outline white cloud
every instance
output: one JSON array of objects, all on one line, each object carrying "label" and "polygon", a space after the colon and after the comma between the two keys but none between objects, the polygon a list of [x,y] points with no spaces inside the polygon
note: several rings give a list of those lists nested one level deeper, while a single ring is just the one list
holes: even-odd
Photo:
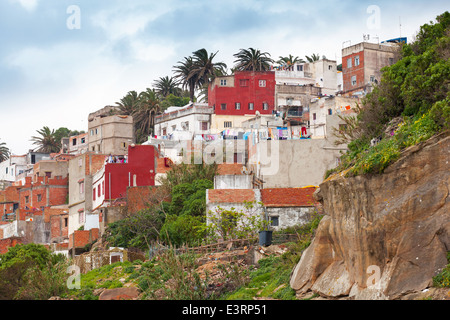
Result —
[{"label": "white cloud", "polygon": [[38,0],[10,0],[10,2],[17,3],[18,3],[24,8],[28,11],[34,11],[38,4]]}]

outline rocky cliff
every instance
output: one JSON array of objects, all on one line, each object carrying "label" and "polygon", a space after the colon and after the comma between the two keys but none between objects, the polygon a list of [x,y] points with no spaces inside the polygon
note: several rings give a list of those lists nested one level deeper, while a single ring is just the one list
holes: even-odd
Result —
[{"label": "rocky cliff", "polygon": [[387,168],[383,174],[361,176],[346,178],[342,174],[333,176],[323,182],[315,196],[323,205],[326,216],[322,219],[312,244],[303,254],[301,260],[291,274],[291,286],[299,294],[312,291],[322,296],[335,298],[347,296],[356,299],[397,299],[408,293],[421,291],[431,285],[433,276],[439,273],[447,264],[446,254],[450,249],[450,199],[449,195],[450,177],[450,137],[448,133],[433,138],[418,145],[406,149],[399,160]]}]

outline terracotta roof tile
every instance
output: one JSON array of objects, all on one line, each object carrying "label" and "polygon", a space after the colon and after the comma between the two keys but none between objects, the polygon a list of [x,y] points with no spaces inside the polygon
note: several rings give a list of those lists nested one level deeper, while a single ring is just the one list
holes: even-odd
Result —
[{"label": "terracotta roof tile", "polygon": [[253,189],[212,189],[208,191],[208,197],[210,202],[215,203],[239,203],[250,202],[255,201],[255,195]]},{"label": "terracotta roof tile", "polygon": [[313,193],[316,191],[316,187],[308,187],[304,188],[286,188],[266,189],[262,189],[261,192],[262,201],[266,207],[304,207],[315,206],[316,202],[313,197]]}]

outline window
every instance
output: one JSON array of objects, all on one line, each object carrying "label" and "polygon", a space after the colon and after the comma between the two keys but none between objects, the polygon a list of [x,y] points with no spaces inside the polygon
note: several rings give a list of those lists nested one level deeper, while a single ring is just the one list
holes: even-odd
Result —
[{"label": "window", "polygon": [[25,203],[29,203],[29,196],[25,196]]},{"label": "window", "polygon": [[200,123],[201,129],[203,131],[209,130],[208,129],[208,122],[206,121],[204,121]]},{"label": "window", "polygon": [[331,66],[330,64],[328,67],[328,70],[332,70],[333,68],[332,64]]},{"label": "window", "polygon": [[352,60],[353,59],[349,58],[347,60],[347,68],[351,68],[352,66]]},{"label": "window", "polygon": [[97,200],[96,199],[96,189],[94,186],[93,191],[93,201]]},{"label": "window", "polygon": [[8,174],[8,167],[6,167],[6,174]]},{"label": "window", "polygon": [[227,80],[225,79],[221,79],[220,82],[221,87],[222,86],[226,86],[227,84]]},{"label": "window", "polygon": [[79,185],[79,192],[80,194],[84,193],[84,182],[80,182]]},{"label": "window", "polygon": [[85,138],[81,138],[81,143],[84,144],[85,142]]},{"label": "window", "polygon": [[332,115],[332,109],[330,109],[332,108],[328,109],[328,115]]},{"label": "window", "polygon": [[45,172],[45,177],[47,178],[51,178],[52,174],[52,172]]},{"label": "window", "polygon": [[85,219],[84,218],[84,209],[83,211],[79,211],[79,224],[83,224]]},{"label": "window", "polygon": [[355,59],[355,66],[359,66],[360,65],[360,61],[359,56],[356,56]]},{"label": "window", "polygon": [[68,227],[68,218],[64,218],[64,227]]},{"label": "window", "polygon": [[271,226],[275,227],[279,226],[279,217],[277,216],[273,216],[271,217],[270,218]]},{"label": "window", "polygon": [[42,194],[38,194],[37,196],[37,200],[38,202],[42,201]]},{"label": "window", "polygon": [[248,106],[248,110],[254,110],[254,103],[249,103]]},{"label": "window", "polygon": [[239,83],[241,87],[248,87],[249,79],[240,79]]},{"label": "window", "polygon": [[268,103],[263,103],[263,110],[268,110],[269,108],[269,107]]},{"label": "window", "polygon": [[98,190],[97,195],[97,197],[100,197],[101,195],[101,184],[99,184],[97,190]]},{"label": "window", "polygon": [[259,80],[259,87],[266,87],[266,80]]},{"label": "window", "polygon": [[105,195],[105,182],[103,179],[102,186],[102,194]]},{"label": "window", "polygon": [[237,102],[235,104],[235,108],[236,110],[240,110],[241,108],[241,104]]},{"label": "window", "polygon": [[122,144],[122,148],[126,148],[126,142],[123,142]]},{"label": "window", "polygon": [[374,75],[371,75],[370,78],[370,82],[374,83],[376,80]]},{"label": "window", "polygon": [[357,82],[356,81],[356,75],[355,75],[351,77],[351,85],[354,86],[355,86]]},{"label": "window", "polygon": [[313,113],[313,120],[316,120],[316,113]]},{"label": "window", "polygon": [[90,135],[93,136],[94,132],[92,128],[90,131]]},{"label": "window", "polygon": [[394,64],[394,58],[389,58],[389,63],[390,65]]},{"label": "window", "polygon": [[230,121],[225,121],[224,124],[224,128],[231,128],[232,126],[232,122]]},{"label": "window", "polygon": [[226,104],[221,104],[221,110],[226,110]]},{"label": "window", "polygon": [[72,140],[73,147],[74,146],[78,145],[77,144],[77,141],[76,138]]},{"label": "window", "polygon": [[297,65],[297,71],[303,71],[303,65]]}]

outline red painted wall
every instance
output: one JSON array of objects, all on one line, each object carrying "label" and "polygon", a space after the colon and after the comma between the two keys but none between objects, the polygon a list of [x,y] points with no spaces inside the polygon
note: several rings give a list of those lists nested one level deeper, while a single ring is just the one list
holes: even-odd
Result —
[{"label": "red painted wall", "polygon": [[[275,104],[275,71],[260,72],[244,71],[234,73],[234,87],[209,86],[208,91],[208,104],[211,106],[215,106],[215,114],[220,115],[237,115],[254,114],[257,110],[262,114],[271,114]],[[266,80],[266,87],[260,87],[259,85],[259,80]],[[241,105],[240,111],[235,109],[235,103],[239,102]],[[248,104],[250,103],[254,103],[254,109],[249,111]],[[268,110],[263,110],[263,103],[268,103]],[[241,80],[246,80],[247,86],[241,86]],[[226,110],[221,110],[221,104],[226,104]]]},{"label": "red painted wall", "polygon": [[155,157],[156,155],[154,146],[146,145],[141,145],[133,147],[129,146],[128,151],[128,163],[108,163],[105,167],[105,199],[110,199],[125,198],[127,195],[127,186],[133,186],[133,176],[136,175],[136,186],[155,186],[155,176],[156,172]]},{"label": "red painted wall", "polygon": [[[365,61],[364,56],[364,51],[360,51],[360,52],[349,55],[342,57],[342,62],[343,84],[343,90],[346,92],[354,90],[358,90],[365,85],[364,80],[364,65]],[[347,68],[347,61],[350,57],[352,60],[352,68]],[[356,81],[357,81],[356,85],[352,86],[351,79],[356,74]],[[359,56],[360,64],[357,66],[355,66],[355,56]]]}]

